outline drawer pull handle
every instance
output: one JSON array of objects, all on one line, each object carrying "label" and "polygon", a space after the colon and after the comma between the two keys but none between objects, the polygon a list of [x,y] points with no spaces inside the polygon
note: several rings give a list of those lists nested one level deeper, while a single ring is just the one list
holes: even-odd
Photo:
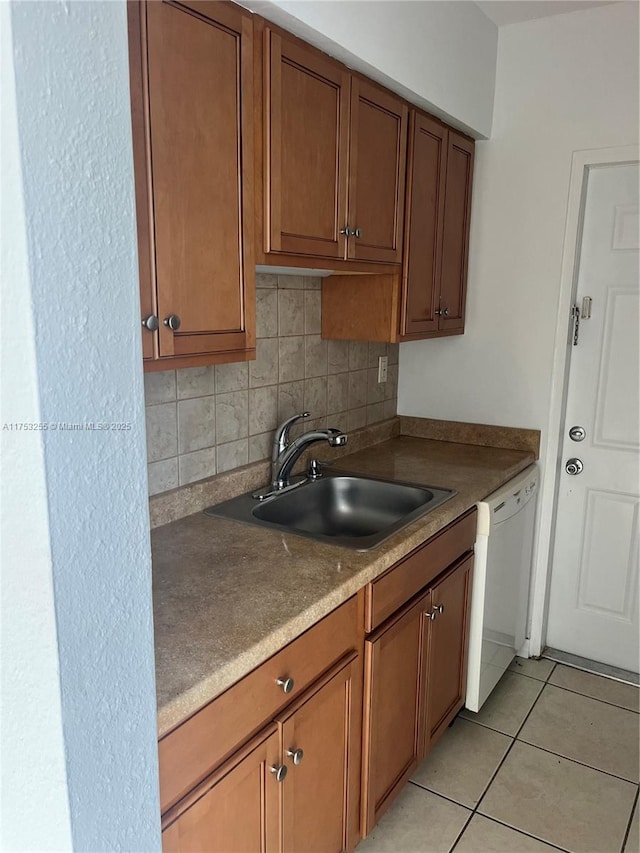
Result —
[{"label": "drawer pull handle", "polygon": [[285,778],[287,774],[287,767],[284,765],[279,766],[275,765],[270,768],[270,772],[274,774],[277,782],[282,782]]},{"label": "drawer pull handle", "polygon": [[295,766],[300,765],[304,757],[304,753],[302,749],[298,748],[299,749],[288,749],[286,753],[288,757],[291,757]]},{"label": "drawer pull handle", "polygon": [[289,694],[293,690],[294,686],[294,679],[289,677],[285,678],[279,678],[276,680],[276,684],[281,687],[285,694]]}]

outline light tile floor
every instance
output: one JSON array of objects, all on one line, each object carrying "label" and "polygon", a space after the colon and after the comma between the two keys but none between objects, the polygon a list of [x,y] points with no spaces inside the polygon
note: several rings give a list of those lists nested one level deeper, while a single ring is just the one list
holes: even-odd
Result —
[{"label": "light tile floor", "polygon": [[638,688],[552,662],[516,659],[478,715],[464,710],[416,772],[395,803],[371,834],[358,847],[358,853],[519,853],[543,853],[556,850],[585,853],[639,853],[638,805],[640,708]]}]

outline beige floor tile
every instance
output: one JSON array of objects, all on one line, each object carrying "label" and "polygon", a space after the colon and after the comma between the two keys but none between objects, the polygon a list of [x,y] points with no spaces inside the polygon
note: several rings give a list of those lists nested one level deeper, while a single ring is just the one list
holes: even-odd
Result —
[{"label": "beige floor tile", "polygon": [[497,823],[485,817],[476,814],[469,823],[455,848],[455,853],[555,853],[556,848]]},{"label": "beige floor tile", "polygon": [[515,736],[544,686],[542,681],[526,677],[507,670],[478,713],[465,710],[461,713],[463,717],[509,735]]},{"label": "beige floor tile", "polygon": [[640,808],[637,800],[634,811],[633,819],[625,845],[624,853],[637,853],[640,849],[639,811]]},{"label": "beige floor tile", "polygon": [[636,713],[547,684],[543,692],[518,736],[520,740],[634,782],[638,782],[640,749],[638,725],[639,719]]},{"label": "beige floor tile", "polygon": [[555,663],[552,661],[544,659],[528,659],[516,657],[509,667],[509,670],[536,679],[546,681],[553,670]]},{"label": "beige floor tile", "polygon": [[357,846],[358,853],[445,853],[450,850],[468,818],[470,811],[409,783],[404,789],[394,804],[366,839]]},{"label": "beige floor tile", "polygon": [[512,739],[501,734],[463,719],[459,717],[417,769],[412,779],[416,783],[466,806],[472,807],[476,805],[511,743]]},{"label": "beige floor tile", "polygon": [[593,698],[602,700],[636,712],[640,710],[640,688],[570,667],[558,664],[549,679],[549,683],[556,685]]},{"label": "beige floor tile", "polygon": [[523,743],[516,742],[501,767],[479,807],[480,812],[550,843],[578,853],[614,853],[621,849],[637,787],[629,783]]}]

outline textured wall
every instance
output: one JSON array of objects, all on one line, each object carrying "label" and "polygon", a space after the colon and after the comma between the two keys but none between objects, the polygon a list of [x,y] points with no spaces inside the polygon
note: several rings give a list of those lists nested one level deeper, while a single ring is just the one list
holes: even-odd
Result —
[{"label": "textured wall", "polygon": [[0,422],[7,427],[0,432],[0,518],[2,533],[0,540],[1,671],[0,784],[0,849],[8,851],[27,850],[67,850],[71,848],[71,827],[67,792],[61,702],[42,433],[10,429],[13,422],[40,422],[30,280],[28,266],[14,87],[9,3],[0,4],[0,40],[2,123],[0,169],[2,238],[0,242],[2,302],[0,343],[1,347]]},{"label": "textured wall", "polygon": [[[49,428],[43,435],[68,791],[74,849],[87,851],[160,849],[150,564],[146,481],[145,434],[137,278],[125,2],[117,2],[17,3],[12,7],[17,113],[21,148],[41,420],[49,424],[80,424],[80,429]],[[89,430],[86,423],[130,423],[130,429]]]},{"label": "textured wall", "polygon": [[[313,416],[297,429],[301,431],[316,426],[335,426],[347,431],[388,418],[396,414],[398,345],[321,340],[321,278],[293,275],[258,274],[257,279],[257,356],[256,361],[146,374],[145,379],[149,484],[151,495],[269,457],[275,428],[283,419],[308,409]],[[377,383],[378,355],[389,356],[388,382]]]}]

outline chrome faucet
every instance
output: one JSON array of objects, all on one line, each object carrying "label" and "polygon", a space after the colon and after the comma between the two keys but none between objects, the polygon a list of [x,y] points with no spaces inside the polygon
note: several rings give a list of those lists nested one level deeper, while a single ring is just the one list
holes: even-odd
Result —
[{"label": "chrome faucet", "polygon": [[339,429],[334,428],[311,430],[301,435],[290,443],[289,434],[292,425],[299,420],[309,417],[311,413],[307,411],[292,417],[283,422],[278,428],[275,435],[272,454],[272,490],[282,490],[290,485],[289,479],[294,465],[302,453],[310,444],[320,441],[327,441],[331,447],[345,446],[349,437]]}]

